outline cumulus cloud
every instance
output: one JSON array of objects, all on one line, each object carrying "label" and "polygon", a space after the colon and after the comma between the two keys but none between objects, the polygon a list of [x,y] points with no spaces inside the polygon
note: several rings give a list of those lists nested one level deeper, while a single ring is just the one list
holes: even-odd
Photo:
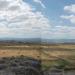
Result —
[{"label": "cumulus cloud", "polygon": [[53,39],[74,39],[75,37],[74,33],[75,35],[75,27],[69,26],[62,26],[58,25],[56,26],[51,28],[49,32],[47,31],[48,32],[45,31],[44,35],[47,35],[43,37],[46,37],[44,38],[50,39],[48,38]]},{"label": "cumulus cloud", "polygon": [[72,23],[75,23],[75,15],[62,15],[61,18],[68,20]]},{"label": "cumulus cloud", "polygon": [[38,3],[44,8],[46,8],[44,4],[43,4],[41,0],[32,0],[37,3]]},{"label": "cumulus cloud", "polygon": [[66,6],[65,5],[64,10],[69,12],[70,13],[75,13],[75,4],[71,4],[73,5]]},{"label": "cumulus cloud", "polygon": [[75,4],[71,4],[73,5],[65,6],[64,8],[64,12],[65,10],[68,14],[69,12],[69,15],[65,15],[59,16],[62,18],[70,21],[70,22],[75,24]]},{"label": "cumulus cloud", "polygon": [[[42,13],[43,12],[38,11],[34,11],[32,7],[27,3],[22,1],[23,0],[0,0],[0,35],[13,36],[23,35],[24,36],[30,36],[28,35],[32,36],[30,35],[35,36],[40,36],[42,32],[40,31],[44,31],[50,28],[49,21]],[[39,0],[38,1],[36,0],[38,2],[41,4],[41,1]]]}]

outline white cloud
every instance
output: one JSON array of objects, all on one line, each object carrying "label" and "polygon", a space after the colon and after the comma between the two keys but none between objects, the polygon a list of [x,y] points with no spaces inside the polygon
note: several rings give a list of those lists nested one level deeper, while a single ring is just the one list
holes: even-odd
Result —
[{"label": "white cloud", "polygon": [[35,2],[41,4],[42,7],[45,8],[46,8],[44,4],[43,4],[41,0],[32,0]]},{"label": "white cloud", "polygon": [[75,24],[75,4],[71,4],[73,5],[66,6],[64,7],[64,11],[67,11],[67,14],[69,13],[69,15],[64,15],[60,16],[62,18],[70,21],[70,22]]},{"label": "white cloud", "polygon": [[75,4],[71,4],[73,5],[66,6],[65,5],[64,10],[70,12],[71,13],[75,13]]},{"label": "white cloud", "polygon": [[63,16],[59,16],[63,19],[69,20],[71,23],[75,23],[75,15],[61,15]]},{"label": "white cloud", "polygon": [[[26,35],[30,36],[28,35],[32,36],[30,35],[34,36],[38,36],[36,35],[40,36],[41,35],[41,31],[44,31],[50,28],[49,20],[44,16],[41,12],[37,11],[34,12],[32,7],[27,3],[22,1],[23,0],[0,0],[0,35],[13,36],[21,35],[26,36]],[[40,1],[39,1],[40,3],[42,2]]]},{"label": "white cloud", "polygon": [[75,32],[75,27],[69,26],[59,26],[61,25],[53,27],[50,29],[51,30],[46,32],[45,30],[45,33],[42,35],[46,35],[44,37],[48,39],[50,38],[51,39],[71,39],[75,38],[75,34],[74,36]]}]

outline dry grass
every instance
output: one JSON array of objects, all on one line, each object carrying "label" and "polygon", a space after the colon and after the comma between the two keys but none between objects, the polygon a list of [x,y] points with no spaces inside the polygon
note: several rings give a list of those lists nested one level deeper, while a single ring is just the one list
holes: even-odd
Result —
[{"label": "dry grass", "polygon": [[27,56],[28,56],[32,57],[37,58],[41,55],[41,58],[45,60],[45,59],[52,60],[59,58],[66,58],[64,59],[68,58],[71,58],[71,55],[73,59],[75,56],[75,52],[74,48],[75,50],[75,45],[70,44],[70,45],[65,44],[64,46],[64,44],[50,45],[28,45],[24,44],[26,45],[22,44],[24,45],[11,45],[7,46],[9,45],[0,46],[0,57],[5,57],[18,56],[22,55]]},{"label": "dry grass", "polygon": [[49,67],[49,66],[54,64],[55,63],[56,64],[55,60],[56,61],[59,59],[64,59],[69,61],[73,63],[75,63],[75,45],[73,44],[74,45],[70,44],[69,45],[67,44],[63,44],[49,45],[37,45],[39,44],[33,45],[35,44],[27,45],[28,44],[17,45],[13,44],[15,45],[0,45],[0,57],[9,57],[16,56],[14,57],[24,55],[25,56],[32,57],[38,59],[42,59],[43,63],[41,64],[47,64],[43,66],[48,67]]}]

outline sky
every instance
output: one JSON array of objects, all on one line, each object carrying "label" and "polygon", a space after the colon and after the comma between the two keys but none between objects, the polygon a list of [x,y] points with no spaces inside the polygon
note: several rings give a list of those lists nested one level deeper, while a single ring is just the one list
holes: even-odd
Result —
[{"label": "sky", "polygon": [[75,0],[0,0],[0,38],[36,38],[53,39],[75,39]]}]

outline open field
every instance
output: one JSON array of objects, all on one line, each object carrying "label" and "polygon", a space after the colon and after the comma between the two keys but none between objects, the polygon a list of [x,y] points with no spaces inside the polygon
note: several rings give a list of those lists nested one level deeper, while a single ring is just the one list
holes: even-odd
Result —
[{"label": "open field", "polygon": [[49,67],[57,63],[58,61],[63,59],[69,62],[70,63],[72,63],[68,66],[73,67],[75,68],[75,64],[74,66],[75,60],[75,44],[51,44],[49,45],[45,44],[47,45],[43,44],[41,45],[37,44],[33,45],[35,44],[3,44],[5,45],[0,44],[0,57],[7,57],[16,56],[14,57],[22,55],[35,58],[38,59],[40,59],[44,62],[41,64],[48,64],[43,66],[48,67],[49,65]]}]

